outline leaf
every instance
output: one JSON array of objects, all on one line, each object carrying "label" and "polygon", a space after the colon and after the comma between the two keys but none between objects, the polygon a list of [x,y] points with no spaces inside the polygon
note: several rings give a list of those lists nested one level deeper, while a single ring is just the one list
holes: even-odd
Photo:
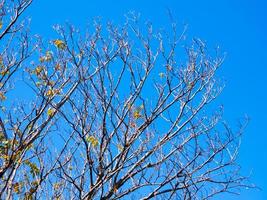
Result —
[{"label": "leaf", "polygon": [[4,68],[4,64],[2,56],[0,56],[0,68]]},{"label": "leaf", "polygon": [[[63,91],[59,89],[50,89],[46,92],[46,96],[50,98],[54,96],[54,95],[58,95]],[[53,85],[54,83],[55,82],[51,81],[46,84],[48,85]]]},{"label": "leaf", "polygon": [[3,140],[2,143],[4,145],[8,145],[9,141],[7,140]]},{"label": "leaf", "polygon": [[2,101],[6,100],[6,96],[5,96],[4,92],[0,92],[0,100]]},{"label": "leaf", "polygon": [[40,171],[36,164],[31,162],[28,160],[27,159],[24,163],[30,167],[30,172],[34,177],[34,175],[38,175],[40,172]]},{"label": "leaf", "polygon": [[34,72],[36,75],[40,75],[40,73],[45,69],[41,66],[37,66],[34,71]]},{"label": "leaf", "polygon": [[47,114],[49,117],[53,116],[54,112],[55,114],[55,109],[53,108],[48,108],[47,113]]},{"label": "leaf", "polygon": [[36,84],[37,87],[39,87],[43,84],[41,82],[37,81]]},{"label": "leaf", "polygon": [[57,182],[53,184],[53,188],[56,190],[60,189],[61,185],[61,183],[59,182]]},{"label": "leaf", "polygon": [[48,80],[47,85],[52,86],[56,85],[55,84],[55,82],[53,81],[49,81]]},{"label": "leaf", "polygon": [[27,192],[26,194],[25,192],[25,195],[23,199],[24,200],[32,200],[33,198],[33,196],[31,192]]},{"label": "leaf", "polygon": [[52,59],[52,52],[51,51],[47,51],[46,54],[46,60],[44,61],[51,61]]},{"label": "leaf", "polygon": [[46,93],[46,96],[51,98],[55,93],[53,89],[49,89]]},{"label": "leaf", "polygon": [[99,142],[98,141],[96,137],[92,136],[87,136],[86,139],[87,142],[91,143],[94,148],[98,145]]},{"label": "leaf", "polygon": [[18,183],[14,183],[13,188],[14,192],[17,194],[19,194],[21,192],[20,189],[20,183],[16,182]]},{"label": "leaf", "polygon": [[52,60],[52,52],[51,51],[47,51],[45,56],[40,57],[39,60],[41,63],[44,62],[48,62]]},{"label": "leaf", "polygon": [[27,149],[25,150],[28,150],[34,147],[33,144],[31,144],[25,148]]},{"label": "leaf", "polygon": [[0,28],[1,30],[3,26],[3,22],[1,21],[0,21]]},{"label": "leaf", "polygon": [[58,71],[62,69],[61,68],[60,64],[56,64],[55,69],[56,70]]},{"label": "leaf", "polygon": [[9,70],[7,69],[3,69],[0,73],[3,77],[4,76],[8,74],[9,74]]},{"label": "leaf", "polygon": [[39,60],[41,63],[45,62],[46,58],[47,57],[43,56],[39,58]]},{"label": "leaf", "polygon": [[139,119],[142,115],[141,115],[139,110],[134,111],[134,114],[133,115],[135,119]]},{"label": "leaf", "polygon": [[117,147],[119,151],[123,151],[123,146],[120,144],[118,144]]},{"label": "leaf", "polygon": [[31,182],[31,184],[33,187],[37,187],[39,184],[38,180],[35,180]]},{"label": "leaf", "polygon": [[63,50],[66,49],[66,43],[65,45],[64,41],[57,39],[53,41],[54,45],[59,49]]},{"label": "leaf", "polygon": [[2,158],[6,160],[8,160],[10,158],[9,155],[1,155],[1,159]]}]

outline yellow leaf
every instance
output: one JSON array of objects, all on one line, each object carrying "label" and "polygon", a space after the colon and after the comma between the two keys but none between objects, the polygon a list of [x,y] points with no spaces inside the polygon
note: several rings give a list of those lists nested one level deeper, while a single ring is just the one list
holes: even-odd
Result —
[{"label": "yellow leaf", "polygon": [[37,66],[34,71],[36,75],[38,75],[45,69],[41,66]]},{"label": "yellow leaf", "polygon": [[142,115],[141,116],[140,111],[136,110],[136,112],[135,110],[133,115],[135,119],[137,119],[141,117]]},{"label": "yellow leaf", "polygon": [[8,145],[9,141],[7,140],[3,140],[2,143],[4,145]]},{"label": "yellow leaf", "polygon": [[0,72],[2,76],[9,74],[9,70],[8,69],[4,69]]},{"label": "yellow leaf", "polygon": [[45,58],[47,57],[43,56],[39,58],[39,60],[41,63],[45,61],[47,59]]},{"label": "yellow leaf", "polygon": [[33,175],[38,175],[40,172],[40,170],[35,163],[30,162],[29,160],[25,160],[25,162],[24,163],[30,167],[30,173]]},{"label": "yellow leaf", "polygon": [[47,113],[47,114],[49,117],[53,116],[54,112],[55,114],[55,109],[53,108],[48,108]]},{"label": "yellow leaf", "polygon": [[14,184],[13,187],[14,192],[18,194],[20,193],[20,184],[18,182]]},{"label": "yellow leaf", "polygon": [[0,21],[0,28],[1,30],[3,26],[3,22],[1,21]]},{"label": "yellow leaf", "polygon": [[39,184],[40,183],[36,180],[32,182],[31,185],[37,187]]},{"label": "yellow leaf", "polygon": [[24,200],[32,200],[33,198],[33,196],[31,192],[30,192],[32,188],[31,188],[29,192],[25,193]]},{"label": "yellow leaf", "polygon": [[48,97],[52,97],[55,93],[53,89],[49,89],[46,93],[47,98]]},{"label": "yellow leaf", "polygon": [[56,183],[53,184],[53,188],[56,190],[60,189],[61,183],[56,182]]},{"label": "yellow leaf", "polygon": [[47,51],[45,56],[40,57],[39,60],[41,63],[47,61],[47,62],[52,60],[52,52],[51,51]]},{"label": "yellow leaf", "polygon": [[9,158],[9,156],[7,155],[1,155],[1,159],[2,158],[6,160],[10,159]]},{"label": "yellow leaf", "polygon": [[59,49],[63,50],[66,49],[66,43],[65,45],[64,41],[57,39],[53,41],[54,45]]},{"label": "yellow leaf", "polygon": [[33,144],[31,144],[25,148],[28,150],[32,148],[33,148]]},{"label": "yellow leaf", "polygon": [[56,83],[53,81],[48,81],[47,85],[52,86]]},{"label": "yellow leaf", "polygon": [[86,138],[87,142],[91,143],[94,148],[98,145],[98,141],[97,138],[96,138],[93,136],[87,136]]}]

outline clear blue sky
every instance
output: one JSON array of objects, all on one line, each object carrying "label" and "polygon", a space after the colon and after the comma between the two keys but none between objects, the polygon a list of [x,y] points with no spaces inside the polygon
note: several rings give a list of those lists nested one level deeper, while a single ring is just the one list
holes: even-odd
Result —
[{"label": "clear blue sky", "polygon": [[267,26],[266,22],[267,16],[267,1],[261,0],[223,0],[219,1],[209,0],[185,0],[181,1],[175,0],[83,0],[70,1],[58,0],[46,0],[44,1],[36,1],[27,12],[27,15],[32,17],[32,32],[48,37],[52,35],[52,24],[63,23],[67,20],[80,27],[85,27],[88,22],[95,16],[102,16],[104,20],[111,20],[115,22],[122,21],[123,15],[129,11],[133,10],[141,13],[142,19],[148,19],[158,26],[163,26],[167,21],[166,12],[167,8],[171,9],[177,22],[181,26],[185,23],[189,25],[188,35],[199,37],[207,42],[210,48],[216,47],[218,44],[223,51],[227,52],[227,57],[220,74],[226,81],[226,87],[223,93],[218,100],[219,103],[223,103],[225,108],[225,117],[233,126],[236,125],[238,118],[248,114],[251,120],[243,138],[239,161],[243,167],[242,170],[244,174],[248,174],[252,170],[252,182],[256,183],[263,190],[242,191],[241,196],[225,199],[246,200],[267,200],[267,136],[266,132],[267,118]]}]

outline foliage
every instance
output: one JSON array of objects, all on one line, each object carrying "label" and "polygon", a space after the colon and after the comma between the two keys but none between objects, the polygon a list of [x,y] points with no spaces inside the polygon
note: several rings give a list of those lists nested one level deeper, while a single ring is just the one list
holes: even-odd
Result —
[{"label": "foliage", "polygon": [[[95,22],[93,31],[91,26],[85,34],[70,25],[66,27],[54,26],[57,36],[49,41],[40,38],[30,37],[26,23],[19,18],[32,0],[12,1],[3,0],[0,5],[1,20],[0,25],[0,140],[0,199],[126,199],[130,198],[145,199],[207,199],[224,192],[236,193],[243,187],[252,187],[243,176],[239,174],[239,167],[236,161],[240,144],[240,137],[247,122],[241,123],[237,131],[233,131],[222,119],[221,109],[214,111],[209,106],[221,92],[223,87],[215,76],[223,61],[218,52],[212,55],[201,40],[195,38],[189,46],[184,40],[184,30],[179,34],[175,24],[168,30],[155,31],[149,22],[144,28],[135,16],[128,16],[125,23],[119,27],[109,23],[104,29],[99,21]],[[12,94],[22,95],[21,88],[29,97],[26,102],[13,100]]]}]

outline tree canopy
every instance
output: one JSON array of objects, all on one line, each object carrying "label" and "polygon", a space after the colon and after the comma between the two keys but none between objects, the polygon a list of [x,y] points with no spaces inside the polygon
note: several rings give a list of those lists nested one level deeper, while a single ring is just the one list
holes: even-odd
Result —
[{"label": "tree canopy", "polygon": [[[208,199],[223,192],[236,193],[243,187],[252,187],[239,172],[240,167],[236,161],[240,144],[240,138],[247,122],[242,122],[236,131],[232,130],[222,118],[222,108],[214,109],[210,106],[223,89],[223,85],[216,76],[216,72],[222,65],[224,58],[218,51],[210,52],[203,41],[196,39],[185,42],[185,29],[179,32],[175,23],[171,23],[170,28],[155,31],[151,23],[141,24],[136,15],[128,15],[123,24],[117,25],[110,23],[104,24],[97,20],[85,33],[69,25],[54,27],[58,37],[46,40],[39,36],[32,36],[27,21],[20,18],[25,9],[32,4],[32,0],[20,0],[14,1],[2,0],[0,6],[0,100],[1,104],[0,119],[0,199],[126,199],[130,198],[145,199]],[[24,100],[18,97],[24,92],[29,96]]]}]

